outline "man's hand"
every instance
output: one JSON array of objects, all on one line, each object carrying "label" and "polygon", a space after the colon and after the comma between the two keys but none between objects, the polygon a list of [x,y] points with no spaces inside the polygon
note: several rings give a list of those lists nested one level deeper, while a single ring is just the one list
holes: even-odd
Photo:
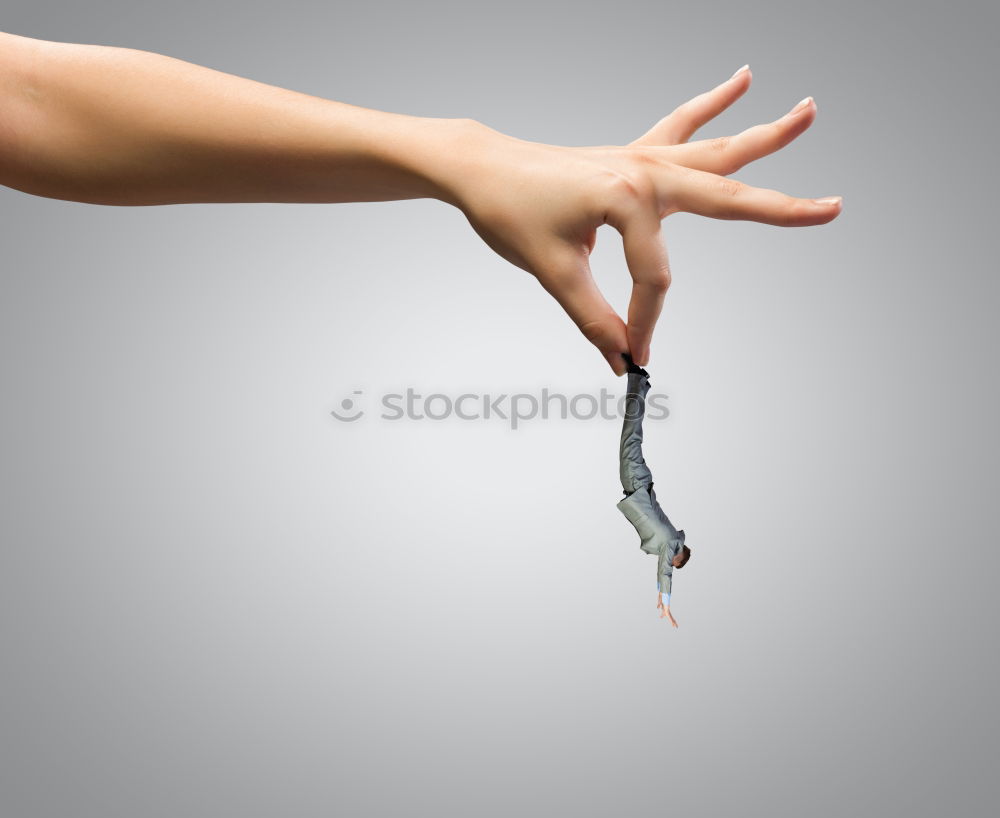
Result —
[{"label": "man's hand", "polygon": [[660,618],[668,617],[675,628],[679,626],[678,625],[671,612],[669,606],[664,604],[661,594],[658,591],[657,596],[657,608],[661,610]]},{"label": "man's hand", "polygon": [[[804,226],[828,223],[841,212],[840,198],[815,199],[795,198],[774,190],[757,188],[725,178],[750,162],[779,150],[801,134],[815,120],[816,108],[811,96],[776,121],[751,127],[733,136],[687,142],[694,132],[733,104],[749,88],[751,73],[746,67],[722,84],[684,103],[639,138],[625,146],[563,147],[521,140],[474,122],[453,166],[461,170],[446,183],[450,202],[462,210],[472,227],[497,254],[535,276],[601,353],[618,376],[627,370],[620,353],[628,351],[639,366],[648,364],[651,340],[672,275],[661,233],[661,222],[667,215],[683,211],[720,219],[741,219],[782,226]],[[596,243],[596,230],[609,223],[622,235],[625,257],[633,282],[627,325],[605,299],[593,279],[588,259]]]}]

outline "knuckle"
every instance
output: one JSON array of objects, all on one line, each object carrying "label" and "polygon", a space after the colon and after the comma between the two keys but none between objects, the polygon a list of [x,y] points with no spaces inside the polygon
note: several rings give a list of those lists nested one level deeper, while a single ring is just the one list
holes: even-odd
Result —
[{"label": "knuckle", "polygon": [[612,322],[607,318],[602,317],[585,321],[579,324],[579,330],[588,341],[600,349],[603,349],[613,345],[613,340],[614,330]]},{"label": "knuckle", "polygon": [[643,274],[641,278],[637,278],[637,283],[647,289],[660,294],[666,293],[672,282],[672,274],[668,268],[662,268],[652,272]]},{"label": "knuckle", "polygon": [[732,138],[729,136],[720,136],[708,140],[708,147],[714,152],[723,152],[729,149],[732,143]]},{"label": "knuckle", "polygon": [[626,171],[617,171],[611,181],[612,195],[619,200],[629,204],[646,202],[650,200],[654,193],[654,186],[648,173],[642,166]]},{"label": "knuckle", "polygon": [[613,173],[609,181],[609,185],[612,195],[625,200],[632,200],[638,198],[640,194],[640,184],[637,178],[634,174],[618,171]]},{"label": "knuckle", "polygon": [[659,170],[652,169],[651,164],[660,164],[654,152],[633,148],[617,158],[614,167],[605,167],[594,190],[597,201],[593,204],[602,212],[604,221],[620,228],[631,214],[656,206],[658,197],[656,181]]},{"label": "knuckle", "polygon": [[629,149],[629,156],[630,160],[639,165],[644,166],[654,165],[659,163],[655,150],[642,146],[636,146]]},{"label": "knuckle", "polygon": [[581,332],[591,343],[598,344],[603,335],[603,327],[600,321],[596,320],[592,320],[581,323],[579,326]]},{"label": "knuckle", "polygon": [[745,191],[746,185],[733,179],[723,178],[717,181],[718,191],[725,196],[730,197],[736,197]]}]

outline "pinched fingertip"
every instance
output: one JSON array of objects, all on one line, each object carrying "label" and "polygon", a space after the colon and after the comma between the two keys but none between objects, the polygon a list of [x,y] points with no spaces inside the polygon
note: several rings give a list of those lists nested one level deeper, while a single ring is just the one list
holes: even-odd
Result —
[{"label": "pinched fingertip", "polygon": [[624,356],[627,353],[615,352],[610,354],[604,355],[616,376],[621,376],[625,375],[628,369],[628,364]]}]

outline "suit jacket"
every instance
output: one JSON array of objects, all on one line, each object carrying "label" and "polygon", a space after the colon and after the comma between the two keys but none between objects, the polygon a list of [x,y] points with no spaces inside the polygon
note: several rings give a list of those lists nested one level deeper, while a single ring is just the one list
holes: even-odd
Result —
[{"label": "suit jacket", "polygon": [[685,537],[684,531],[676,529],[657,502],[654,488],[650,483],[648,487],[638,489],[618,502],[617,507],[633,526],[640,536],[640,548],[647,554],[658,555],[657,578],[661,593],[669,593],[671,589],[672,575],[672,560],[683,548]]}]

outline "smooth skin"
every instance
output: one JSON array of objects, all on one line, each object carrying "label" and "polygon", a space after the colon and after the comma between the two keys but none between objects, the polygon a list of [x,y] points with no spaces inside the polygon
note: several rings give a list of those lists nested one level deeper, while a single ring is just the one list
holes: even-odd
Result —
[{"label": "smooth skin", "polygon": [[[119,47],[46,41],[0,32],[0,184],[39,196],[97,204],[126,206],[218,202],[287,202],[322,203],[435,198],[459,208],[478,235],[500,256],[536,277],[604,357],[617,376],[625,374],[624,351],[642,366],[648,365],[652,336],[672,277],[660,223],[676,211],[783,226],[827,224],[842,211],[841,197],[799,198],[726,178],[748,163],[781,149],[809,127],[817,112],[811,96],[782,117],[731,136],[690,142],[693,133],[731,105],[750,88],[751,72],[746,65],[726,81],[680,105],[633,142],[623,146],[566,147],[520,140],[471,119],[426,118],[367,109],[273,86],[151,52]],[[599,226],[610,223],[621,235],[633,286],[626,323],[610,306],[594,282],[589,263]]]}]

